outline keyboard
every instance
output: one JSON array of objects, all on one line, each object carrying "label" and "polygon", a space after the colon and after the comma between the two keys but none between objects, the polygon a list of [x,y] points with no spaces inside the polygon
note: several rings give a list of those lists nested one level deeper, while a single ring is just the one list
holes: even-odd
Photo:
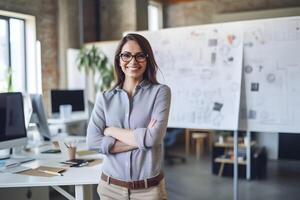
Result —
[{"label": "keyboard", "polygon": [[7,168],[19,166],[19,165],[27,162],[33,161],[36,159],[32,158],[28,158],[28,157],[26,158],[13,158],[6,160],[5,161],[5,167]]},{"label": "keyboard", "polygon": [[0,168],[0,172],[7,173],[16,173],[28,170],[29,168],[30,170],[30,168],[22,166],[18,165],[20,166],[10,167],[8,167],[1,169]]}]

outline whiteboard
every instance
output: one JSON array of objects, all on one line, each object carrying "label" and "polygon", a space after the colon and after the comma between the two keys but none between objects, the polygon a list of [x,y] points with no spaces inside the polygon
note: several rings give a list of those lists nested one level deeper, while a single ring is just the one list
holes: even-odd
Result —
[{"label": "whiteboard", "polygon": [[300,17],[285,18],[268,20],[247,21],[243,24],[244,36],[244,64],[243,62],[244,85],[242,90],[240,122],[240,129],[245,130],[265,132],[300,132],[300,63]]},{"label": "whiteboard", "polygon": [[[240,130],[245,130],[261,132],[287,132],[300,133],[300,124],[298,118],[300,112],[300,17],[289,17],[281,18],[249,21],[167,29],[154,32],[138,32],[149,39],[159,66],[162,73],[158,72],[160,82],[167,84],[171,87],[172,93],[171,110],[168,125],[172,127],[236,130],[237,125]],[[227,36],[234,34],[237,40],[229,45]],[[235,59],[233,63],[224,62],[231,56]],[[214,38],[218,40],[217,45],[213,46],[214,42]],[[214,60],[212,54],[217,53]],[[221,107],[221,112],[217,110]],[[243,73],[243,79],[240,78]],[[114,51],[110,54],[114,55]]]},{"label": "whiteboard", "polygon": [[153,49],[156,60],[161,72],[158,72],[158,76],[159,82],[166,84],[171,88],[172,94],[171,107],[168,126],[173,127],[226,130],[237,130],[238,126],[240,97],[242,66],[243,42],[243,35],[240,31],[238,23],[233,23],[229,24],[223,24],[166,29],[153,32],[138,32],[148,39]]},{"label": "whiteboard", "polygon": [[70,89],[83,89],[86,87],[85,84],[85,73],[79,70],[77,65],[78,61],[77,58],[80,50],[78,49],[73,49],[69,48],[68,50],[67,48],[67,88]]}]

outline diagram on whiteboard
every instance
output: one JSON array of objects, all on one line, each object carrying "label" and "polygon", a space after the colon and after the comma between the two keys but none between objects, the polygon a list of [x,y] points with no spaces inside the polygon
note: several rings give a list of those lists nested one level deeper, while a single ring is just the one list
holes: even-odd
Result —
[{"label": "diagram on whiteboard", "polygon": [[245,32],[244,39],[244,58],[243,69],[245,85],[242,89],[241,106],[241,124],[240,128],[255,131],[278,132],[300,132],[300,125],[299,121],[300,111],[300,58],[299,54],[300,40],[300,19],[292,19],[266,20],[248,23],[244,27]]},{"label": "diagram on whiteboard", "polygon": [[237,26],[210,25],[208,26],[198,26],[181,28],[167,29],[155,32],[146,32],[142,33],[151,43],[159,68],[158,75],[159,81],[171,87],[172,93],[171,109],[170,113],[169,122],[169,127],[180,127],[210,129],[236,130],[238,126],[238,120],[242,69],[243,37]]}]

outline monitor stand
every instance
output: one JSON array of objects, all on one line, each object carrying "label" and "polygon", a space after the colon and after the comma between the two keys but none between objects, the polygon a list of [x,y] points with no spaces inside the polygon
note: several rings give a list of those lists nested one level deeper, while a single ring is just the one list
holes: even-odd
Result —
[{"label": "monitor stand", "polygon": [[2,149],[4,150],[0,150],[0,160],[4,160],[9,159],[11,154],[11,150],[9,149]]},{"label": "monitor stand", "polygon": [[21,165],[21,164],[35,160],[35,159],[30,156],[22,155],[22,148],[24,147],[15,147],[17,148],[12,148],[1,150],[0,159],[1,160],[5,161],[4,169],[6,169],[10,171],[13,170],[13,171],[17,170],[22,170],[25,168],[19,165]]},{"label": "monitor stand", "polygon": [[33,159],[29,157],[23,154],[22,155],[23,147],[23,146],[19,147],[16,147],[0,150],[0,160],[5,160],[14,159],[26,162],[27,160],[31,160]]},{"label": "monitor stand", "polygon": [[13,159],[14,157],[26,157],[22,155],[22,156],[21,155],[22,151],[22,147],[15,147],[13,148],[9,148],[1,150],[0,151],[0,160],[1,160]]}]

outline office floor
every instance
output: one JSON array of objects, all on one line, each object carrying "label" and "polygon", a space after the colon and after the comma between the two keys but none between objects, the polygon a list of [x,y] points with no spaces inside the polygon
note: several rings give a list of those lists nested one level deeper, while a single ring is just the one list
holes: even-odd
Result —
[{"label": "office floor", "polygon": [[[183,164],[166,165],[165,169],[165,173],[167,181],[167,186],[168,196],[170,200],[219,200],[229,200],[233,199],[233,182],[232,178],[226,177],[219,177],[211,174],[211,158],[207,154],[198,162],[193,154],[187,158],[187,163]],[[284,199],[293,200],[300,200],[300,194],[299,185],[300,183],[300,161],[268,161],[267,174],[266,179],[260,180],[254,180],[248,181],[240,178],[238,187],[240,200],[280,200]],[[183,148],[175,149],[175,154],[184,154]]]},{"label": "office floor", "polygon": [[[166,164],[164,169],[167,182],[167,189],[169,200],[229,200],[233,199],[233,182],[231,178],[225,177],[220,177],[211,174],[211,158],[207,154],[199,161],[196,160],[194,155],[192,155],[187,158],[187,163],[177,163],[173,165],[168,165]],[[300,200],[300,194],[299,186],[300,180],[300,161],[268,161],[267,178],[262,180],[252,180],[250,181],[239,179],[239,200],[280,200],[284,199],[293,200]],[[53,190],[50,194],[50,200],[64,200],[64,198]],[[179,147],[172,150],[172,153],[184,155],[183,147]]]}]

